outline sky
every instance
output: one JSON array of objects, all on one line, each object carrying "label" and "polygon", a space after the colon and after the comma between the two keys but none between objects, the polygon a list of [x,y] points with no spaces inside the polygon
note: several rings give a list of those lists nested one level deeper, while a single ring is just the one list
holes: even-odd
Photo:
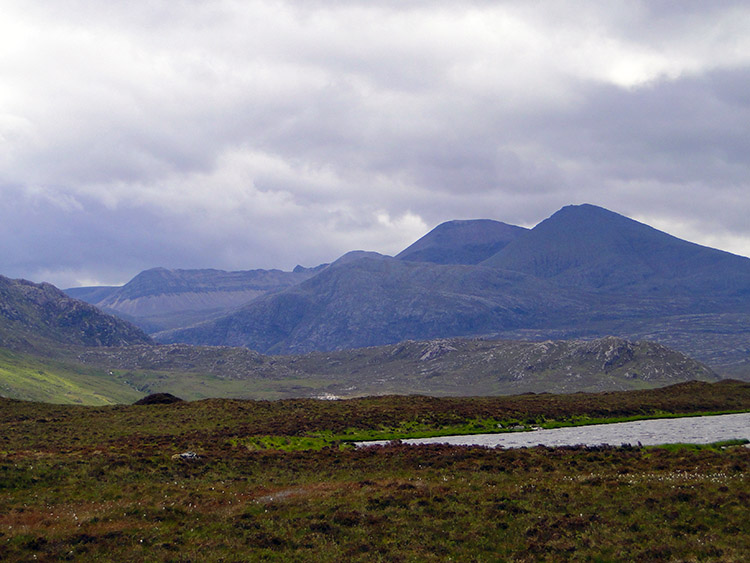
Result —
[{"label": "sky", "polygon": [[511,1],[411,0],[153,0],[138,2],[59,0],[52,2],[0,0],[0,274],[63,287],[122,284],[151,267],[243,269],[315,266],[356,248],[394,255],[444,220],[486,218],[531,227],[567,204],[593,203],[691,241],[750,257],[750,4],[745,1],[649,0]]}]

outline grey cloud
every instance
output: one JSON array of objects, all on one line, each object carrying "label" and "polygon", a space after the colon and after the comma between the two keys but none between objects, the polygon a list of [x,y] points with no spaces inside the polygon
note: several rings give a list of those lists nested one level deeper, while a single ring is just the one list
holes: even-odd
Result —
[{"label": "grey cloud", "polygon": [[[577,162],[584,171],[582,181],[592,185],[619,182],[644,183],[683,193],[685,202],[697,213],[701,206],[694,197],[715,198],[718,193],[746,192],[750,170],[746,157],[750,152],[750,138],[747,133],[750,122],[750,105],[735,93],[743,91],[749,77],[747,69],[715,71],[707,75],[657,83],[632,91],[608,87],[589,89],[587,103],[568,115],[549,116],[549,125],[539,130],[544,146],[553,149],[562,159]],[[635,190],[628,197],[652,199],[653,190],[645,190],[640,194]],[[665,206],[681,204],[672,197],[665,197]]]},{"label": "grey cloud", "polygon": [[531,226],[567,203],[590,201],[621,212],[685,226],[684,235],[699,241],[724,231],[750,252],[750,232],[746,224],[750,105],[747,89],[750,57],[743,55],[749,10],[740,2],[582,2],[576,11],[556,2],[395,2],[357,3],[319,0],[312,2],[155,2],[137,6],[80,1],[30,6],[10,3],[19,20],[2,41],[13,41],[14,28],[41,39],[22,57],[1,67],[9,98],[0,94],[0,191],[6,204],[0,212],[0,233],[14,243],[0,252],[3,275],[85,277],[121,281],[150,266],[244,268],[314,265],[353,248],[395,252],[444,219],[487,217]]}]

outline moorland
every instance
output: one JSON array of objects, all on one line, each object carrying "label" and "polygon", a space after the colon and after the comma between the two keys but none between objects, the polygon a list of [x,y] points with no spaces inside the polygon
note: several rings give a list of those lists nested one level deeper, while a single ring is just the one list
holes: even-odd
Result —
[{"label": "moorland", "polygon": [[506,397],[448,398],[393,396],[333,401],[303,399],[278,401],[205,400],[188,402],[162,396],[142,404],[95,407],[0,400],[0,556],[3,560],[192,561],[282,560],[287,561],[746,561],[750,553],[750,525],[747,519],[750,448],[738,443],[660,447],[621,446],[508,449],[401,445],[397,440],[384,447],[355,448],[348,444],[355,439],[495,430],[533,424],[578,424],[600,420],[750,410],[750,384],[737,381],[715,383],[686,383],[655,390],[562,395],[534,394]]}]

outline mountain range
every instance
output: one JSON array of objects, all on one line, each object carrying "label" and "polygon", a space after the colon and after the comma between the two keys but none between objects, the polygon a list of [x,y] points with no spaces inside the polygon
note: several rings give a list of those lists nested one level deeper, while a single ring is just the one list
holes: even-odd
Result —
[{"label": "mountain range", "polygon": [[[750,259],[691,243],[600,207],[586,204],[565,207],[530,230],[490,220],[445,222],[393,258],[372,252],[350,252],[331,264],[308,270],[296,270],[297,275],[244,302],[236,289],[237,299],[202,322],[149,330],[158,342],[245,346],[263,353],[286,354],[392,344],[400,341],[453,337],[519,338],[523,339],[598,338],[608,335],[657,341],[691,355],[728,374],[738,374],[750,367]],[[131,314],[131,320],[149,329],[148,322],[165,311],[178,294],[167,285],[158,285],[149,293],[133,291],[137,278],[117,291],[133,300],[151,298],[152,317],[137,317],[138,309],[123,310],[124,300],[113,300],[114,293],[96,303],[112,313]],[[205,282],[203,288],[187,292],[213,300],[211,284]]]},{"label": "mountain range", "polygon": [[50,285],[0,277],[0,394],[41,400],[91,403],[131,401],[149,392],[165,391],[191,398],[214,396],[237,397],[349,396],[384,393],[471,394],[622,389],[665,385],[688,379],[716,380],[716,371],[726,376],[750,376],[750,259],[687,242],[610,211],[590,205],[568,206],[531,229],[486,220],[445,222],[394,257],[363,251],[351,251],[332,263],[292,271],[146,270],[122,287],[73,288],[64,293]]},{"label": "mountain range", "polygon": [[[719,376],[706,366],[678,352],[652,342],[633,342],[613,337],[584,341],[562,341],[530,342],[458,338],[400,342],[392,345],[278,356],[264,355],[244,347],[198,346],[183,344],[155,344],[144,332],[129,323],[68,296],[52,286],[0,277],[0,396],[54,402],[95,404],[130,402],[153,392],[169,392],[190,399],[221,396],[248,398],[320,397],[331,398],[384,394],[485,395],[537,392],[603,391],[659,387],[691,379],[715,381]],[[374,257],[352,259],[351,254],[339,264],[371,264]]]}]

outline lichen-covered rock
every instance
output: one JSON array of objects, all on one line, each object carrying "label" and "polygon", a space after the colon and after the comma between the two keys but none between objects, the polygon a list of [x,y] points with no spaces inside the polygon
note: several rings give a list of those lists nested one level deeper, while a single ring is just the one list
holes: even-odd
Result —
[{"label": "lichen-covered rock", "polygon": [[171,459],[177,461],[195,461],[199,459],[199,457],[196,453],[191,451],[175,454],[171,456]]}]

